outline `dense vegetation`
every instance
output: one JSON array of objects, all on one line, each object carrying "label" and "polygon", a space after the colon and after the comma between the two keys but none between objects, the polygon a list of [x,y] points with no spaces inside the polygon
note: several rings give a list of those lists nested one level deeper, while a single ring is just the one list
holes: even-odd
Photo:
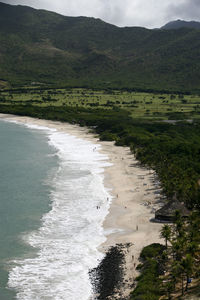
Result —
[{"label": "dense vegetation", "polygon": [[200,62],[199,58],[200,38],[200,30],[191,28],[181,28],[177,30],[149,30],[144,28],[134,27],[117,28],[98,19],[82,17],[67,17],[51,12],[20,6],[13,6],[0,3],[0,85],[10,84],[14,85],[21,84],[21,85],[39,82],[64,86],[107,87],[125,88],[149,90],[194,91],[199,92],[200,76]]},{"label": "dense vegetation", "polygon": [[200,248],[199,250],[200,242],[200,212],[194,210],[187,221],[180,217],[179,211],[175,213],[173,225],[164,225],[161,231],[161,236],[165,238],[166,244],[166,250],[162,253],[163,261],[163,268],[165,271],[162,278],[163,285],[162,287],[164,294],[168,296],[169,300],[173,294],[177,294],[183,296],[188,290],[189,286],[194,285],[192,286],[199,285],[200,273]]},{"label": "dense vegetation", "polygon": [[200,241],[200,234],[199,230],[200,226],[200,218],[199,211],[194,211],[188,220],[183,220],[178,212],[175,213],[174,218],[174,223],[171,225],[164,225],[161,231],[161,235],[165,240],[165,246],[158,244],[153,244],[148,246],[143,249],[140,255],[140,259],[142,263],[136,268],[141,271],[141,275],[137,277],[138,285],[131,295],[131,300],[140,300],[179,299],[189,290],[193,290],[193,294],[195,295],[199,284],[200,260],[200,253],[199,249]]},{"label": "dense vegetation", "polygon": [[163,246],[159,244],[151,244],[153,245],[146,246],[142,251],[140,255],[140,258],[142,262],[142,264],[138,265],[137,269],[138,269],[143,273],[135,279],[139,282],[138,283],[136,289],[132,292],[131,296],[131,300],[158,300],[162,294],[161,289],[162,284],[162,280],[159,277],[162,272],[161,273],[160,267],[163,262],[162,255],[163,249],[164,251],[164,246]]}]

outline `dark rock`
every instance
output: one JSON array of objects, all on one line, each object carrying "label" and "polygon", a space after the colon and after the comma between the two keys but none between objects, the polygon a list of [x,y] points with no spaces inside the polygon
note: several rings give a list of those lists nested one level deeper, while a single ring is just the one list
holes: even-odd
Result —
[{"label": "dark rock", "polygon": [[124,251],[131,245],[116,244],[118,245],[112,247],[108,249],[105,256],[98,266],[97,268],[90,270],[90,278],[93,285],[94,294],[96,294],[96,300],[103,300],[114,299],[113,295],[120,292],[121,287],[125,284],[123,283],[124,275],[124,268],[125,256]]}]

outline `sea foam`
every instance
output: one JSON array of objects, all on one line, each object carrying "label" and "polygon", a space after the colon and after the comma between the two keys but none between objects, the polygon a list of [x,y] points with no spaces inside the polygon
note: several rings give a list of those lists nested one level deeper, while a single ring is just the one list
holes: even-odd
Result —
[{"label": "sea foam", "polygon": [[27,234],[25,237],[28,244],[37,249],[37,256],[29,258],[19,259],[12,261],[13,267],[10,272],[8,284],[9,288],[14,288],[17,292],[17,299],[24,300],[67,300],[88,300],[92,295],[92,287],[89,278],[88,271],[98,265],[99,261],[103,258],[103,254],[98,251],[98,247],[105,241],[105,234],[102,225],[108,211],[111,197],[103,184],[104,177],[103,172],[104,168],[110,165],[107,160],[108,158],[99,152],[101,146],[56,130],[29,124],[25,125],[34,130],[44,130],[48,137],[49,144],[56,149],[56,154],[59,159],[59,165],[54,175],[48,178],[51,187],[50,194],[51,207],[49,212],[43,216],[41,226],[38,230]]}]

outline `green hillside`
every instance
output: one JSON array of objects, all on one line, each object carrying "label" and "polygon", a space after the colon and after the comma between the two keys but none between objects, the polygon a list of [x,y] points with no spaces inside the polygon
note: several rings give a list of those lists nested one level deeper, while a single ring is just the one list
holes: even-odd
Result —
[{"label": "green hillside", "polygon": [[30,84],[35,82],[66,86],[103,87],[181,91],[200,91],[200,31],[196,29],[184,28],[176,30],[150,30],[138,27],[128,27],[120,28],[106,23],[98,19],[82,17],[66,17],[55,13],[23,6],[13,6],[0,3],[0,78],[1,82],[7,81],[12,85]]}]

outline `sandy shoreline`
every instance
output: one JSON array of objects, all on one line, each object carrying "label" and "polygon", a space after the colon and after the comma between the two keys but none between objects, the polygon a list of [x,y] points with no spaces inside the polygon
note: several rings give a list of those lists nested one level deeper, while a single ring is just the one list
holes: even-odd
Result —
[{"label": "sandy shoreline", "polygon": [[24,123],[29,123],[52,128],[56,128],[58,130],[101,145],[101,152],[108,156],[112,166],[105,168],[105,187],[110,189],[113,199],[109,212],[104,222],[104,229],[108,240],[102,245],[101,250],[104,251],[110,247],[118,243],[131,243],[132,245],[126,253],[126,270],[125,274],[126,286],[123,287],[123,296],[126,297],[130,294],[131,286],[137,274],[135,268],[138,263],[138,257],[143,247],[154,242],[161,242],[159,235],[162,224],[150,222],[154,215],[154,210],[160,207],[159,194],[160,193],[159,184],[156,179],[156,174],[152,171],[141,167],[130,152],[129,148],[125,147],[118,147],[114,146],[113,142],[105,142],[99,141],[98,137],[88,131],[89,129],[66,123],[57,122],[53,121],[36,119],[28,117],[13,116],[0,114],[0,118],[9,118]]}]

